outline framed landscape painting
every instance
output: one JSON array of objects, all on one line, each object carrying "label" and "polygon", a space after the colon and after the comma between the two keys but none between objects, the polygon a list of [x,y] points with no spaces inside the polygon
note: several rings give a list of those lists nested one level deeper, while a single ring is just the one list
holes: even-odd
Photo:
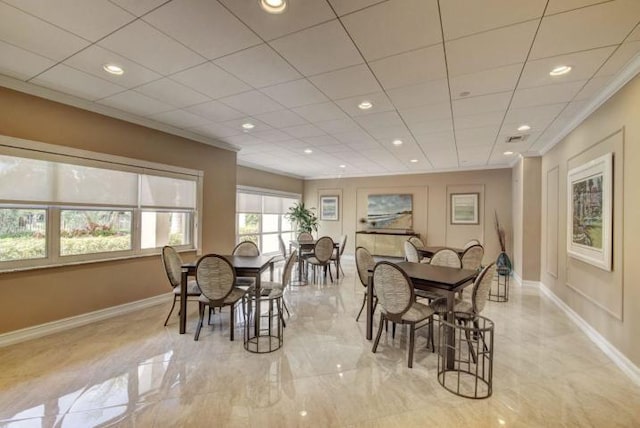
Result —
[{"label": "framed landscape painting", "polygon": [[457,194],[451,194],[451,224],[468,225],[472,225],[479,224],[479,211],[478,207],[479,203],[479,193],[471,193]]},{"label": "framed landscape painting", "polygon": [[613,158],[612,152],[602,156],[568,171],[567,251],[570,256],[607,271],[611,271],[612,239],[612,180]]},{"label": "framed landscape painting", "polygon": [[412,194],[376,194],[368,196],[367,222],[370,228],[375,229],[399,229],[408,230],[412,228]]},{"label": "framed landscape painting", "polygon": [[320,201],[320,220],[327,221],[337,221],[339,218],[338,212],[339,206],[339,196],[321,196]]}]

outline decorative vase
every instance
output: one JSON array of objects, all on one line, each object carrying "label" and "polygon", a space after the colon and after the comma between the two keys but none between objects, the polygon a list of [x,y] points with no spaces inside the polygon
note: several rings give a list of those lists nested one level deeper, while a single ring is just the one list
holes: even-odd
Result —
[{"label": "decorative vase", "polygon": [[499,274],[504,275],[508,275],[510,274],[512,269],[512,265],[510,260],[506,252],[502,251],[497,258],[496,262],[496,266]]}]

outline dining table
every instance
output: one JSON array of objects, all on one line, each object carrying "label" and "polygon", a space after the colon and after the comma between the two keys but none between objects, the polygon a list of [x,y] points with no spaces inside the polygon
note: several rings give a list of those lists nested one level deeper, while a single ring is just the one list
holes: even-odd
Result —
[{"label": "dining table", "polygon": [[[290,249],[294,248],[298,249],[299,262],[298,265],[298,281],[293,285],[303,285],[307,283],[302,279],[302,270],[303,263],[300,254],[305,251],[313,251],[315,247],[317,240],[313,239],[314,240],[290,240]],[[340,277],[340,243],[334,240],[334,250],[336,254],[336,261],[337,269],[336,278],[339,279]]]},{"label": "dining table", "polygon": [[[395,264],[407,274],[411,280],[415,289],[433,292],[446,298],[447,306],[446,320],[450,323],[455,324],[454,310],[455,300],[455,294],[473,282],[478,274],[475,270],[463,269],[432,265],[423,263],[415,263],[403,261]],[[373,330],[373,268],[370,268],[367,289],[366,338],[371,341]],[[453,368],[454,358],[454,349],[451,345],[454,340],[454,331],[449,329],[446,340],[447,348],[447,354],[446,359],[448,368]]]},{"label": "dining table", "polygon": [[460,248],[441,246],[425,246],[423,247],[416,247],[416,249],[421,258],[430,258],[437,252],[443,249],[448,249],[452,250],[457,253],[460,258],[463,255],[465,250]]},{"label": "dining table", "polygon": [[[236,277],[251,277],[255,278],[256,304],[259,308],[261,292],[261,276],[268,268],[272,279],[273,277],[275,257],[263,255],[255,256],[222,255],[230,262],[234,269]],[[186,293],[188,280],[189,276],[196,276],[197,261],[182,264],[180,298],[180,312],[179,333],[184,334],[186,330],[187,297]],[[255,328],[256,332],[260,332],[260,316],[255,316]]]}]

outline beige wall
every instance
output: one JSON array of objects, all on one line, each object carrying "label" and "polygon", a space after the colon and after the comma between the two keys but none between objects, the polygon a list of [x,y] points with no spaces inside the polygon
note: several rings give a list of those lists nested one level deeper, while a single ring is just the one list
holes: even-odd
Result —
[{"label": "beige wall", "polygon": [[[640,263],[636,260],[640,250],[640,224],[637,217],[640,212],[640,199],[638,188],[640,181],[640,97],[640,78],[636,77],[588,118],[559,144],[542,157],[542,210],[541,281],[633,362],[640,366],[640,283]],[[567,171],[599,156],[610,152],[614,154],[613,231],[613,270],[609,272],[567,256]]]},{"label": "beige wall", "polygon": [[[235,215],[236,157],[235,153],[104,116],[6,89],[0,87],[0,134],[26,139],[200,170],[204,171],[203,222],[202,226],[203,252],[229,252],[234,246]],[[69,267],[49,268],[13,273],[0,274],[0,333],[10,331],[166,293],[169,289],[159,256],[154,256]]]},{"label": "beige wall", "polygon": [[540,280],[540,244],[541,222],[540,218],[541,194],[541,157],[526,157],[519,160],[513,168],[513,197],[512,201],[513,209],[514,236],[513,241],[513,268],[516,274],[524,280],[536,281]]},{"label": "beige wall", "polygon": [[240,185],[281,191],[299,194],[303,194],[304,180],[287,176],[281,175],[243,166],[237,166],[237,185]]},{"label": "beige wall", "polygon": [[[495,170],[389,176],[312,180],[305,181],[304,200],[311,207],[318,207],[320,195],[336,195],[340,196],[339,221],[320,221],[319,234],[332,236],[335,240],[343,233],[348,235],[347,253],[354,253],[355,232],[365,227],[357,221],[367,215],[367,198],[369,194],[394,193],[413,194],[413,229],[423,237],[428,245],[444,245],[459,247],[472,238],[478,239],[485,244],[486,251],[485,260],[494,260],[499,252],[499,246],[494,228],[494,209],[508,232],[507,240],[511,240],[511,169],[497,169]],[[451,225],[449,219],[449,203],[451,193],[476,192],[480,194],[480,225]]]}]

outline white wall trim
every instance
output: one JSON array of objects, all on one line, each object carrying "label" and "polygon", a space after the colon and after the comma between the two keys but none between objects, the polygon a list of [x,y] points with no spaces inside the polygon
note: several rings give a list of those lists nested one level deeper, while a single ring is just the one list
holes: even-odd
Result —
[{"label": "white wall trim", "polygon": [[514,280],[515,280],[518,285],[522,286],[524,285],[523,282],[522,278],[512,269],[512,276]]},{"label": "white wall trim", "polygon": [[637,366],[588,323],[562,300],[545,285],[541,282],[537,282],[539,290],[571,319],[587,336],[597,346],[636,384],[640,386],[640,368]]},{"label": "white wall trim", "polygon": [[160,295],[99,310],[42,324],[18,330],[0,334],[0,348],[49,335],[96,322],[160,304],[170,302],[171,298],[171,293],[166,293]]}]

